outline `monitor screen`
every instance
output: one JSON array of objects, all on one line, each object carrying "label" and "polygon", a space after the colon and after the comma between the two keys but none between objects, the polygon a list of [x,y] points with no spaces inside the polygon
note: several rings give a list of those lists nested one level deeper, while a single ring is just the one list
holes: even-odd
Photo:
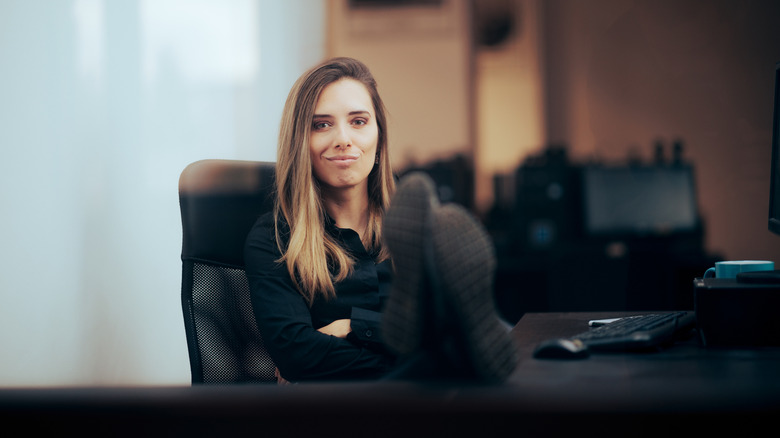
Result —
[{"label": "monitor screen", "polygon": [[773,124],[770,187],[769,224],[769,230],[774,233],[780,235],[780,167],[780,155],[780,63],[779,61],[776,65],[775,76],[774,101]]},{"label": "monitor screen", "polygon": [[633,167],[624,167],[587,167],[583,169],[583,196],[585,219],[585,230],[590,235],[618,235],[635,236],[668,234],[695,231],[699,226],[693,171],[690,166],[663,166]]}]

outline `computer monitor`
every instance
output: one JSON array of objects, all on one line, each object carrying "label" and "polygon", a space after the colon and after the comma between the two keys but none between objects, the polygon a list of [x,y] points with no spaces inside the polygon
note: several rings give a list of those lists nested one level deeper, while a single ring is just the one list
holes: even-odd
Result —
[{"label": "computer monitor", "polygon": [[583,192],[585,231],[590,237],[605,236],[639,237],[646,236],[671,235],[694,232],[699,228],[699,220],[693,170],[689,165],[670,165],[668,166],[592,166],[583,168]]},{"label": "computer monitor", "polygon": [[[771,232],[780,236],[780,118],[780,62],[777,62],[775,68],[774,100],[773,113],[773,128],[771,148],[770,193],[768,228]],[[755,272],[741,273],[737,275],[737,281],[744,283],[771,284],[780,284],[780,270],[764,272]]]},{"label": "computer monitor", "polygon": [[769,230],[775,234],[780,235],[780,140],[780,62],[776,63],[775,76],[774,101],[773,123],[771,168],[770,185],[769,225]]}]

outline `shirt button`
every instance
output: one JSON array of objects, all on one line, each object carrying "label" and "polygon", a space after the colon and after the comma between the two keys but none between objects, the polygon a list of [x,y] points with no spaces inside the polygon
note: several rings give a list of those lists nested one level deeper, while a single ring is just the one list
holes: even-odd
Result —
[{"label": "shirt button", "polygon": [[372,330],[367,330],[364,332],[365,336],[369,338],[373,336],[373,334]]}]

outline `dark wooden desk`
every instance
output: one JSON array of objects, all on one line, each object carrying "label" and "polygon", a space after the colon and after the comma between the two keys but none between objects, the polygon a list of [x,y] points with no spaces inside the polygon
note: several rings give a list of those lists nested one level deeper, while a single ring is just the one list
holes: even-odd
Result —
[{"label": "dark wooden desk", "polygon": [[501,434],[523,436],[558,436],[567,432],[580,436],[602,436],[622,433],[634,437],[673,431],[715,431],[749,436],[763,432],[765,427],[775,427],[775,420],[780,417],[780,350],[702,350],[695,338],[659,352],[639,354],[599,354],[583,360],[536,360],[531,355],[537,342],[552,337],[573,335],[585,329],[589,319],[607,317],[615,314],[525,314],[513,331],[521,347],[522,361],[508,383],[498,386],[459,386],[404,383],[370,383],[245,386],[7,389],[0,390],[0,419],[8,431],[19,427],[26,432],[76,433],[106,436],[184,436],[255,434],[263,436],[460,436],[481,437]]},{"label": "dark wooden desk", "polygon": [[511,383],[515,388],[535,392],[543,402],[570,410],[599,410],[607,412],[757,412],[780,409],[780,349],[704,349],[693,332],[689,338],[661,351],[642,353],[592,354],[589,358],[581,360],[541,360],[531,358],[534,347],[544,339],[570,336],[586,330],[588,320],[621,315],[613,313],[526,314],[515,327],[514,332],[521,347],[523,360],[513,375]]}]

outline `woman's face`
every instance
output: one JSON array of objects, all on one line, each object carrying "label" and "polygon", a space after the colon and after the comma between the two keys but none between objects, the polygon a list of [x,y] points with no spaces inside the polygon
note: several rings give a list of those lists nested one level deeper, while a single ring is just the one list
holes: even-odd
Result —
[{"label": "woman's face", "polygon": [[363,84],[353,79],[345,78],[327,85],[322,91],[316,103],[309,142],[310,152],[315,176],[325,188],[336,189],[347,189],[367,185],[367,178],[375,163],[378,140],[378,128],[375,111],[369,92]]}]

